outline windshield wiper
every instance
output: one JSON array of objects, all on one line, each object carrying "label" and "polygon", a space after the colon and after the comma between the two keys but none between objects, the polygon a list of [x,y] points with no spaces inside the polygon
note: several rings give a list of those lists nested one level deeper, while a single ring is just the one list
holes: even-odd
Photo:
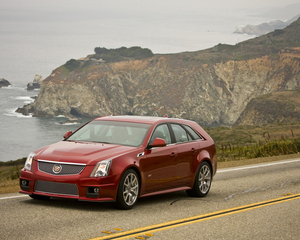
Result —
[{"label": "windshield wiper", "polygon": [[110,142],[98,141],[91,141],[89,142],[99,143],[108,144],[112,144]]}]

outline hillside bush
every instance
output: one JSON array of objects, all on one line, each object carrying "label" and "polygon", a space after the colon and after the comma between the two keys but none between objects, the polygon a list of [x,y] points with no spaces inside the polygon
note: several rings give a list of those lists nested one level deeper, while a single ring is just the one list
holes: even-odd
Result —
[{"label": "hillside bush", "polygon": [[298,152],[297,146],[296,146],[294,142],[295,141],[283,139],[285,140],[275,140],[268,142],[265,144],[261,144],[253,148],[251,155],[250,153],[250,158],[266,157],[273,156],[284,155],[289,154],[293,154]]},{"label": "hillside bush", "polygon": [[96,54],[95,58],[100,59],[102,59],[107,62],[115,62],[125,60],[128,58],[134,59],[138,60],[143,59],[150,57],[154,55],[150,49],[138,47],[133,47],[129,48],[123,47],[115,49],[109,49],[98,47],[97,46],[94,50]]},{"label": "hillside bush", "polygon": [[72,71],[79,67],[80,67],[81,63],[80,65],[80,62],[74,59],[71,59],[65,63],[64,66],[70,71]]}]

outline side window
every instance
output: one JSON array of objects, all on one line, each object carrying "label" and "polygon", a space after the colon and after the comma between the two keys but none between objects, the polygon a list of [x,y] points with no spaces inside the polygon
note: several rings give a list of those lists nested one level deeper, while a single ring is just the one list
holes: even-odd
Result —
[{"label": "side window", "polygon": [[187,133],[185,129],[183,129],[180,125],[176,124],[171,124],[171,126],[175,136],[176,143],[191,141],[192,141],[192,140],[191,136]]},{"label": "side window", "polygon": [[163,125],[159,125],[154,131],[150,140],[150,144],[152,144],[156,138],[161,138],[165,140],[167,144],[171,144],[171,137],[167,124],[161,124]]},{"label": "side window", "polygon": [[187,130],[192,136],[195,140],[197,140],[204,139],[198,135],[195,131],[195,130],[190,127],[191,126],[184,125],[184,128],[188,129]]}]

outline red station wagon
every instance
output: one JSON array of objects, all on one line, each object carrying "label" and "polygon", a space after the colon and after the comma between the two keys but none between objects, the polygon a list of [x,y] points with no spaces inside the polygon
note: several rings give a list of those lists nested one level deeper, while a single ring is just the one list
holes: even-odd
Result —
[{"label": "red station wagon", "polygon": [[24,167],[21,172],[20,183],[20,193],[25,193],[35,199],[47,199],[54,197],[71,198],[86,201],[115,201],[117,206],[122,209],[130,209],[135,205],[139,197],[184,190],[191,196],[200,197],[206,196],[210,189],[212,180],[217,170],[216,150],[212,139],[196,122],[178,119],[155,117],[129,116],[106,116],[97,118],[80,127],[74,132],[67,132],[62,141],[39,149],[29,154]]}]

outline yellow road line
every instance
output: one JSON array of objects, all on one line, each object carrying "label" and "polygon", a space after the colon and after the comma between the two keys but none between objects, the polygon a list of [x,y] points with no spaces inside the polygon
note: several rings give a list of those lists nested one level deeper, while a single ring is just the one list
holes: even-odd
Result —
[{"label": "yellow road line", "polygon": [[236,213],[243,212],[259,208],[276,204],[293,200],[300,199],[300,192],[299,194],[295,194],[275,199],[265,201],[251,204],[238,207],[214,212],[202,215],[195,216],[167,222],[140,228],[106,236],[94,238],[89,240],[107,240],[118,239],[118,240],[131,238],[140,236],[146,233],[152,233],[156,232],[186,225],[216,218],[234,214]]}]

